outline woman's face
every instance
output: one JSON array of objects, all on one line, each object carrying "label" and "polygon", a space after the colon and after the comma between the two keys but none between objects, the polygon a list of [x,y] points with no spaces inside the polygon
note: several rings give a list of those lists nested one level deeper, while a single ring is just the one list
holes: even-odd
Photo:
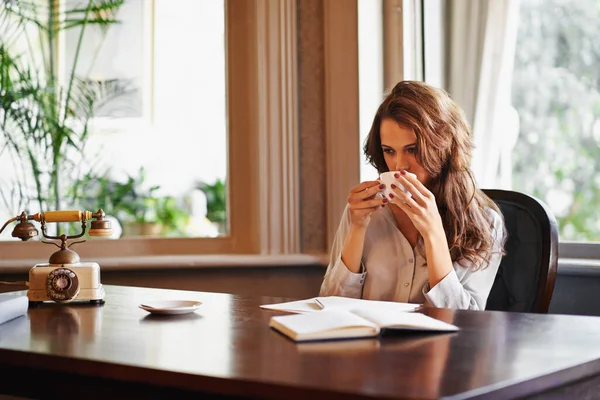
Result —
[{"label": "woman's face", "polygon": [[386,118],[381,121],[380,130],[381,145],[385,161],[389,171],[398,171],[405,170],[416,175],[419,181],[425,185],[429,182],[431,178],[425,170],[419,163],[416,158],[417,150],[416,136],[413,131],[399,124],[394,119]]}]

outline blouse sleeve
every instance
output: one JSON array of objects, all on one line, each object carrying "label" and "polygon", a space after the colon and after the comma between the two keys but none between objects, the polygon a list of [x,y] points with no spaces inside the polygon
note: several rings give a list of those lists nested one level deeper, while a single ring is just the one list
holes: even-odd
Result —
[{"label": "blouse sleeve", "polygon": [[361,298],[366,272],[361,264],[361,273],[355,273],[351,272],[341,259],[341,254],[350,230],[350,216],[348,206],[346,206],[340,224],[336,233],[330,254],[330,258],[326,273],[320,289],[320,296],[338,296],[356,298]]},{"label": "blouse sleeve", "polygon": [[[482,265],[482,267],[475,270],[467,266],[462,266],[455,262],[453,270],[436,285],[431,289],[428,282],[423,289],[423,293],[427,301],[433,306],[443,308],[478,310],[484,310],[502,258],[502,250],[501,250],[504,233],[502,219],[494,210],[489,211],[493,215],[494,233],[494,243],[492,249],[492,255],[487,265]],[[457,274],[457,270],[462,272]]]}]

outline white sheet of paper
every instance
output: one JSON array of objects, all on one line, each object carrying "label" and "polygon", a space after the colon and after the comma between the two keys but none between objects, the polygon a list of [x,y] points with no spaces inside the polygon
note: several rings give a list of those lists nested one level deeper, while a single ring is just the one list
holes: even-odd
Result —
[{"label": "white sheet of paper", "polygon": [[387,301],[381,301],[358,299],[335,296],[326,296],[282,303],[261,305],[260,307],[264,309],[295,313],[300,313],[313,312],[323,310],[358,310],[362,309],[375,310],[379,310],[389,312],[408,312],[413,311],[420,307],[420,304],[410,303],[403,303]]},{"label": "white sheet of paper", "polygon": [[321,307],[315,302],[315,297],[310,299],[302,300],[282,303],[261,305],[260,307],[264,309],[279,311],[297,313],[302,313],[320,311]]},{"label": "white sheet of paper", "polygon": [[372,310],[379,310],[389,312],[410,312],[415,310],[421,306],[420,304],[412,303],[406,303],[387,301],[370,300],[350,298],[335,296],[329,296],[325,297],[318,297],[314,300],[321,305],[323,309],[328,310],[338,309],[351,310],[359,310],[363,309]]}]

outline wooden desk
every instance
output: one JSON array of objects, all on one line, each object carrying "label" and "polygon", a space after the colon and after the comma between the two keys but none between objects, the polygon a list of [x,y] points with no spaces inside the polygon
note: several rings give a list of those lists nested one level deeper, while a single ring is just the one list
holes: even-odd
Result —
[{"label": "wooden desk", "polygon": [[[595,317],[459,311],[428,309],[424,313],[462,327],[458,334],[422,335],[395,333],[376,339],[296,344],[267,327],[269,318],[276,313],[260,309],[259,305],[289,299],[248,297],[222,294],[113,286],[106,285],[106,304],[102,307],[48,304],[29,309],[28,316],[0,325],[0,392],[26,397],[65,396],[72,398],[130,397],[143,398],[182,398],[210,394],[218,398],[228,397],[306,399],[378,399],[389,398],[430,399],[442,397],[456,399],[479,397],[508,399],[536,393],[600,373],[600,318]],[[173,317],[152,317],[137,305],[155,299],[195,299],[205,302],[196,313]]]}]

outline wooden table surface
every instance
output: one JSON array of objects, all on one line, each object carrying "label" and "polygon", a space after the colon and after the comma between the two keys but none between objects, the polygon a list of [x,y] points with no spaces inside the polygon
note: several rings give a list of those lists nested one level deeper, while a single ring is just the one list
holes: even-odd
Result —
[{"label": "wooden table surface", "polygon": [[[448,334],[387,333],[381,338],[296,344],[268,327],[269,318],[278,313],[260,309],[258,305],[290,300],[285,299],[106,285],[106,302],[103,306],[46,304],[29,309],[28,315],[0,325],[0,375],[5,383],[24,377],[30,384],[0,385],[0,392],[29,397],[53,396],[126,397],[135,394],[147,398],[196,396],[200,393],[234,397],[304,399],[312,398],[343,399],[364,398],[451,399],[485,397],[506,399],[536,393],[600,373],[600,317],[425,309],[423,313],[460,326],[461,332]],[[138,304],[159,299],[201,300],[204,304],[194,314],[157,318],[138,308]]]}]

